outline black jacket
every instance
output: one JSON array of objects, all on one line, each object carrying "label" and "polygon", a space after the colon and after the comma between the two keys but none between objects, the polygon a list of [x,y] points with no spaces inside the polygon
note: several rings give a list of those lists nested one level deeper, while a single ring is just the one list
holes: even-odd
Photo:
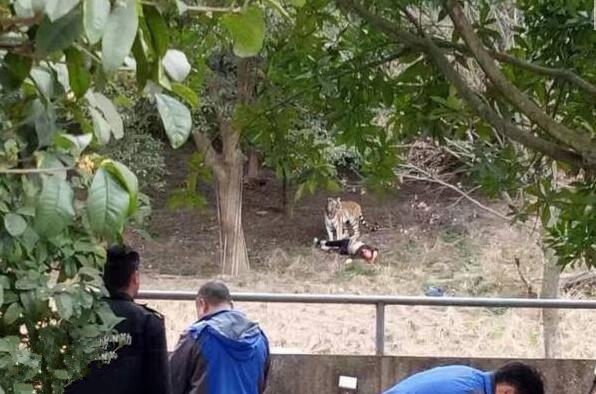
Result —
[{"label": "black jacket", "polygon": [[91,363],[89,372],[82,380],[74,382],[66,388],[65,394],[171,394],[164,321],[163,316],[147,307],[136,303],[128,295],[121,293],[112,295],[107,301],[114,314],[125,319],[116,326],[120,339],[130,344],[117,351],[118,358],[106,364]]}]

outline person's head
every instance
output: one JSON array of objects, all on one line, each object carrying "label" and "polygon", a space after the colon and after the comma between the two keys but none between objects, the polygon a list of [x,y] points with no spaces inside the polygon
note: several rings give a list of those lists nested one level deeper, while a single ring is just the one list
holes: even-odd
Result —
[{"label": "person's head", "polygon": [[365,260],[369,263],[374,263],[375,260],[378,256],[378,249],[370,247],[366,245],[364,245],[359,252],[361,258]]},{"label": "person's head", "polygon": [[544,394],[544,385],[541,374],[535,368],[520,362],[510,362],[495,371],[495,394]]},{"label": "person's head", "polygon": [[107,260],[104,269],[104,280],[106,287],[110,293],[121,292],[127,293],[133,298],[137,296],[140,286],[140,277],[139,270],[140,258],[138,253],[127,246],[121,245],[113,245],[107,251]]},{"label": "person's head", "polygon": [[219,281],[209,281],[201,286],[197,294],[196,301],[197,316],[200,320],[204,316],[220,310],[232,308],[232,299],[228,287],[223,283]]}]

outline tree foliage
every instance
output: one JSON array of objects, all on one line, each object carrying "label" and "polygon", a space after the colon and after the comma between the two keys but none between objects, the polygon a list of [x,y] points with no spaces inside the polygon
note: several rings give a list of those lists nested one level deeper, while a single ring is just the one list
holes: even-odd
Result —
[{"label": "tree foliage", "polygon": [[[281,85],[285,96],[270,107],[269,111],[290,103],[322,115],[328,129],[337,129],[341,141],[351,144],[366,153],[371,175],[390,179],[399,160],[399,145],[422,136],[430,136],[443,143],[458,142],[469,175],[483,186],[483,190],[494,196],[507,192],[525,190],[525,207],[516,207],[516,218],[522,219],[531,213],[561,210],[560,214],[543,222],[548,234],[548,241],[559,253],[560,263],[583,262],[593,266],[594,243],[588,242],[591,217],[566,211],[575,205],[586,207],[583,197],[593,181],[595,151],[593,123],[596,112],[592,102],[596,92],[593,57],[594,40],[588,2],[526,1],[519,3],[519,15],[505,26],[498,19],[499,5],[485,1],[462,2],[386,1],[361,2],[354,0],[308,1],[297,16],[293,31],[276,52],[277,63],[269,75]],[[552,189],[565,195],[564,202],[531,192],[552,177],[567,186]],[[552,160],[558,163],[554,172]]]}]

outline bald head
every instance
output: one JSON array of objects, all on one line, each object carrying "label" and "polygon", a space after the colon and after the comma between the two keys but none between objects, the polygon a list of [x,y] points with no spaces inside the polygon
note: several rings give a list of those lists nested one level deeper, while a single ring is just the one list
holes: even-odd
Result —
[{"label": "bald head", "polygon": [[199,318],[211,313],[221,310],[232,308],[232,301],[229,289],[222,281],[209,281],[202,285],[199,290],[196,298],[197,314]]}]

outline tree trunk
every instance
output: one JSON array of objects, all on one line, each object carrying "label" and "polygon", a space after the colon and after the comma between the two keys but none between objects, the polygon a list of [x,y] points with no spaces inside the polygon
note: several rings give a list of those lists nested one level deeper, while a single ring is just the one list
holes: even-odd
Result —
[{"label": "tree trunk", "polygon": [[260,170],[258,152],[254,149],[250,149],[249,152],[248,165],[247,174],[247,178],[250,180],[254,180],[259,178],[259,168]]},{"label": "tree trunk", "polygon": [[[221,153],[215,149],[209,136],[198,130],[192,133],[196,147],[204,154],[205,161],[213,171],[216,182],[217,210],[219,224],[220,246],[220,264],[223,274],[237,276],[249,270],[249,263],[242,223],[242,189],[245,157],[240,146],[241,130],[236,129],[230,118],[221,108],[215,110],[217,119],[219,136],[221,140]],[[249,104],[254,93],[253,62],[249,59],[245,58],[240,61],[238,72],[238,104]],[[216,98],[221,88],[216,79],[210,83],[210,93]]]},{"label": "tree trunk", "polygon": [[[561,348],[559,326],[559,311],[556,309],[543,309],[542,311],[544,344],[545,358],[561,358]],[[542,245],[543,257],[543,280],[540,298],[558,298],[559,292],[559,288],[560,270],[556,263],[557,261],[553,250]]]},{"label": "tree trunk", "polygon": [[282,208],[284,213],[288,218],[292,219],[294,212],[294,201],[291,195],[291,182],[287,176],[285,171],[283,171],[282,188]]},{"label": "tree trunk", "polygon": [[235,160],[224,165],[224,174],[216,175],[217,193],[218,215],[220,223],[220,263],[223,274],[227,275],[238,276],[250,269],[242,223],[242,182],[243,164],[241,160]]}]

